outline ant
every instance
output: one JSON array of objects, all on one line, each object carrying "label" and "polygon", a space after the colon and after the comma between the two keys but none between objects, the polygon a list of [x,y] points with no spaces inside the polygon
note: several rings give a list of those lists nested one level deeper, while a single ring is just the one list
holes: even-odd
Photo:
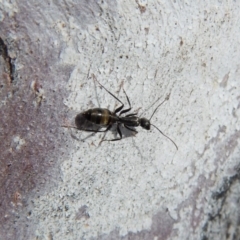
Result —
[{"label": "ant", "polygon": [[[103,86],[96,78],[94,74],[92,74],[93,79],[102,87],[113,97],[119,102],[121,103],[121,106],[115,109],[113,112],[105,108],[96,108],[90,109],[78,114],[75,119],[76,127],[68,126],[62,126],[64,127],[68,127],[90,132],[106,132],[110,130],[113,124],[117,124],[117,131],[119,135],[119,138],[108,140],[101,140],[104,141],[115,141],[122,140],[122,133],[120,129],[120,125],[123,125],[127,129],[136,133],[138,132],[132,128],[140,126],[146,130],[150,130],[150,126],[155,127],[160,133],[171,141],[175,146],[178,151],[178,148],[176,144],[172,139],[167,136],[157,127],[150,122],[150,121],[157,110],[163,103],[169,99],[170,93],[164,100],[164,101],[159,104],[153,112],[150,119],[142,118],[138,117],[136,113],[130,113],[124,116],[121,115],[128,112],[132,109],[130,101],[124,89],[123,90],[126,96],[130,108],[124,109],[124,103],[120,100]],[[94,125],[107,128],[104,130],[98,130],[82,129],[83,123],[86,120]]]}]

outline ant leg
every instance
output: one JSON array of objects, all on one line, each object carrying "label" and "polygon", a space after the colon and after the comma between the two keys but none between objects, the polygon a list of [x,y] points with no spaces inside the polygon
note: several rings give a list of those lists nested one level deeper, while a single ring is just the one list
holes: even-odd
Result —
[{"label": "ant leg", "polygon": [[124,104],[122,104],[119,108],[115,109],[114,113],[116,114],[117,113],[123,109],[124,108]]},{"label": "ant leg", "polygon": [[120,138],[113,139],[111,140],[107,140],[110,141],[117,141],[122,139],[122,133],[119,127],[119,123],[117,126],[117,131],[120,137]]},{"label": "ant leg", "polygon": [[126,96],[128,103],[130,107],[127,109],[121,111],[119,115],[119,116],[124,113],[129,112],[131,109],[131,104],[127,94],[126,93],[124,89],[123,90]]},{"label": "ant leg", "polygon": [[69,128],[73,128],[81,131],[92,132],[96,132],[94,133],[101,132],[107,132],[112,126],[113,125],[109,125],[106,129],[101,131],[102,130],[98,131],[100,130],[92,130],[86,129],[82,129],[72,126],[62,125],[61,127]]},{"label": "ant leg", "polygon": [[109,91],[99,82],[94,74],[92,74],[92,78],[93,77],[95,81],[97,81],[99,85],[105,89],[105,91],[106,91],[113,97],[122,104],[122,105],[115,110],[114,113],[116,113],[122,110],[124,106],[124,105],[121,100],[120,100],[114,95]]},{"label": "ant leg", "polygon": [[117,124],[117,131],[120,137],[121,138],[117,138],[109,140],[101,140],[104,141],[115,141],[122,140],[122,133],[119,127],[120,124]]},{"label": "ant leg", "polygon": [[104,140],[107,133],[107,131],[103,136],[101,140],[98,145],[99,147],[101,144]]},{"label": "ant leg", "polygon": [[89,132],[96,132],[94,133],[101,132],[105,132],[109,131],[112,126],[113,125],[109,125],[106,129],[101,131],[102,130],[98,131],[100,130],[93,130],[83,129],[79,129],[78,128],[76,129],[84,131]]},{"label": "ant leg", "polygon": [[137,130],[131,128],[124,124],[124,127],[131,131],[136,132],[134,133],[138,133]]},{"label": "ant leg", "polygon": [[133,114],[129,114],[124,117],[127,117],[136,116],[138,114],[136,113],[131,113]]}]

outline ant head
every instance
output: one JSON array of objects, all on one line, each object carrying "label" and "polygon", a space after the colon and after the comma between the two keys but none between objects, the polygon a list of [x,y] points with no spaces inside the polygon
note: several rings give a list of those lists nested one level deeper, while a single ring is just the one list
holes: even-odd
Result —
[{"label": "ant head", "polygon": [[139,120],[140,124],[140,126],[145,129],[148,130],[150,130],[150,125],[151,125],[149,120],[145,118],[140,118],[140,122]]}]

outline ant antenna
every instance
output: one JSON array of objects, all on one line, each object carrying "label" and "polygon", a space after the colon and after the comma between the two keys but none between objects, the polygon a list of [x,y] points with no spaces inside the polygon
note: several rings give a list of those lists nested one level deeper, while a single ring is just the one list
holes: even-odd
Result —
[{"label": "ant antenna", "polygon": [[164,101],[159,104],[154,111],[151,116],[149,120],[149,122],[157,110],[165,101],[169,100],[170,94],[168,94],[164,100]]},{"label": "ant antenna", "polygon": [[98,83],[101,87],[105,89],[105,91],[106,91],[113,97],[118,101],[123,104],[121,100],[120,100],[109,91],[99,82],[94,74],[92,74],[93,79],[98,82]]},{"label": "ant antenna", "polygon": [[141,117],[147,110],[147,109],[151,108],[155,103],[159,101],[160,97],[148,107],[138,116]]},{"label": "ant antenna", "polygon": [[[178,151],[178,147],[174,141],[169,137],[162,132],[159,128],[152,124],[151,125],[157,129],[160,133],[171,141],[175,146]],[[164,102],[166,100],[165,98]]]},{"label": "ant antenna", "polygon": [[[178,146],[176,144],[171,138],[166,135],[157,127],[155,125],[151,124],[151,125],[157,129],[160,133],[171,141],[175,146],[178,151]],[[164,100],[164,101],[159,104],[153,112],[149,120],[149,122],[157,110],[165,101],[169,100],[170,94],[168,94]]]}]

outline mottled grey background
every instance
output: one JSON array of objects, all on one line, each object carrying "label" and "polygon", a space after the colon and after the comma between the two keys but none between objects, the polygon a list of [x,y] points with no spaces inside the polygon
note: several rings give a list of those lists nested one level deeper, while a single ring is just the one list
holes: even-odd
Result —
[{"label": "mottled grey background", "polygon": [[[240,105],[239,36],[239,17],[240,4],[236,2],[218,1],[189,4],[177,1],[167,3],[140,1],[24,1],[0,2],[0,239],[160,239],[239,239],[240,212],[239,201],[239,161],[239,111]],[[96,97],[110,104],[110,98],[93,84],[90,73],[95,73],[100,81],[115,93],[124,79],[124,86],[130,94],[134,105],[140,108],[150,106],[159,96],[171,92],[171,101],[159,116],[163,115],[162,126],[178,144],[180,150],[176,153],[173,145],[157,133],[146,133],[120,143],[96,147],[100,137],[96,135],[92,137],[61,128],[62,124],[71,122],[77,112],[97,105]]]}]

